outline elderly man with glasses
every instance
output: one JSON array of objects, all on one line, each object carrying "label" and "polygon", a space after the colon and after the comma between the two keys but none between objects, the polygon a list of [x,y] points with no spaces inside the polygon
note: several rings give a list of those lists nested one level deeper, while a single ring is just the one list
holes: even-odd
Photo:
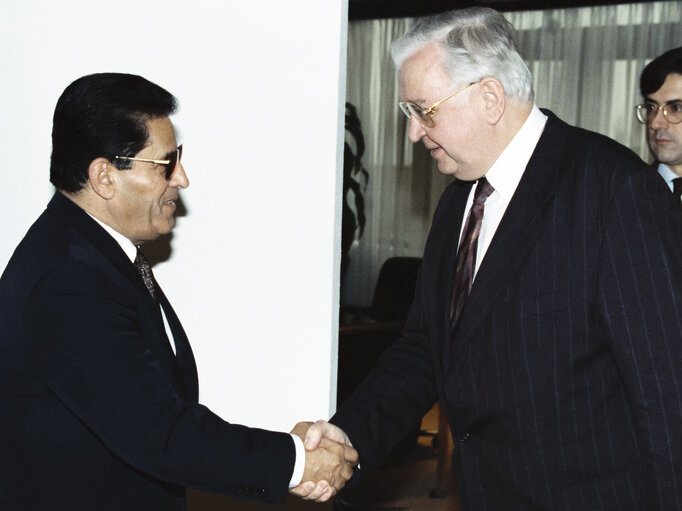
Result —
[{"label": "elderly man with glasses", "polygon": [[104,510],[175,511],[186,509],[185,486],[237,497],[279,502],[290,487],[302,482],[323,487],[325,501],[350,477],[358,455],[351,447],[330,441],[313,452],[306,452],[301,439],[308,425],[301,422],[291,434],[262,430],[228,423],[198,403],[197,371],[190,344],[179,320],[156,280],[139,246],[172,231],[179,191],[189,185],[170,115],[176,110],[176,100],[169,92],[137,75],[103,73],[82,77],[68,86],[58,101],[54,116],[50,179],[57,189],[53,199],[16,249],[0,281],[0,509],[22,511],[67,511]]},{"label": "elderly man with glasses", "polygon": [[[448,420],[455,445],[452,459],[463,510],[601,510],[642,511],[682,509],[682,215],[671,214],[675,207],[665,186],[634,153],[606,137],[567,125],[550,112],[534,106],[531,74],[513,44],[511,24],[493,9],[473,8],[429,17],[418,22],[392,46],[403,110],[409,119],[409,139],[426,145],[441,172],[455,177],[440,199],[424,252],[414,300],[403,334],[388,350],[368,378],[328,422],[320,421],[309,429],[306,440],[313,446],[320,437],[347,438],[361,456],[357,477],[377,468],[394,446],[437,400]],[[671,104],[659,116],[675,114]]]},{"label": "elderly man with glasses", "polygon": [[658,172],[668,185],[682,209],[682,46],[668,51],[656,58],[645,67],[640,78],[640,89],[645,103],[636,106],[637,119],[647,127],[647,138],[650,149],[656,160],[655,164]]}]

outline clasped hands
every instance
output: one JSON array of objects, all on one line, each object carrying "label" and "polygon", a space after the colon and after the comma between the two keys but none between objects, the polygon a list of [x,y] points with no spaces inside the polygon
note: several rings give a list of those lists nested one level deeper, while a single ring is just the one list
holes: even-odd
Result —
[{"label": "clasped hands", "polygon": [[305,468],[301,483],[288,491],[293,494],[304,499],[319,502],[325,502],[335,495],[341,489],[353,474],[353,469],[358,463],[358,453],[350,444],[344,432],[339,428],[325,421],[317,421],[316,423],[306,422],[299,422],[291,432],[302,438],[306,451]]}]

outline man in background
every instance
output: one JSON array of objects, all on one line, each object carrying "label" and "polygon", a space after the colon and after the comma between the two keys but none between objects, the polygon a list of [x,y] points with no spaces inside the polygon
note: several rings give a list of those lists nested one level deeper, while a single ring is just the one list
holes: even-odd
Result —
[{"label": "man in background", "polygon": [[[361,458],[357,476],[377,468],[393,447],[437,400],[448,418],[455,447],[452,460],[463,510],[682,510],[682,218],[662,181],[631,151],[606,137],[567,125],[549,111],[535,107],[530,72],[514,45],[511,25],[499,12],[484,8],[471,8],[422,19],[392,45],[403,111],[409,119],[409,140],[423,142],[443,173],[456,178],[441,196],[426,245],[412,307],[403,333],[355,393],[328,422],[319,421],[307,431],[306,446],[313,447],[322,436],[350,441]],[[313,500],[319,491],[315,489],[302,496]]]},{"label": "man in background", "polygon": [[644,68],[640,80],[640,89],[645,103],[636,106],[638,120],[647,126],[647,138],[650,149],[655,158],[658,172],[668,185],[682,208],[682,82],[682,46],[668,51],[653,60]]},{"label": "man in background", "polygon": [[16,249],[0,280],[0,509],[21,511],[136,510],[152,511],[185,509],[185,485],[234,497],[280,501],[290,486],[324,480],[322,501],[327,499],[349,479],[358,456],[352,448],[331,442],[307,454],[300,439],[308,425],[300,424],[289,434],[229,424],[198,403],[197,369],[187,336],[139,247],[172,230],[179,191],[189,186],[170,116],[176,109],[176,100],[169,92],[139,76],[109,72],[81,77],[66,88],[55,107],[50,179],[58,191]]}]

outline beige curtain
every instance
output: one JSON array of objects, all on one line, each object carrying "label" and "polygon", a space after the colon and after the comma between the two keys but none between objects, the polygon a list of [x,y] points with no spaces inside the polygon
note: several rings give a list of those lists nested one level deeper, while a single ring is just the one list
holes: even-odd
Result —
[{"label": "beige curtain", "polygon": [[[518,45],[534,76],[536,104],[550,109],[567,122],[605,134],[631,148],[645,160],[649,159],[643,127],[635,121],[634,105],[641,102],[638,85],[641,71],[647,62],[668,49],[682,45],[682,1],[665,1],[611,6],[505,13],[516,29]],[[342,303],[370,303],[380,265],[390,256],[420,256],[438,198],[451,179],[440,174],[421,144],[412,145],[406,137],[407,121],[397,106],[398,96],[395,74],[389,55],[389,44],[415,22],[412,18],[350,22],[349,26],[348,49],[347,100],[356,106],[362,125],[366,146],[363,163],[371,176],[365,191],[367,223],[364,235],[352,246],[350,266],[344,281]]]}]

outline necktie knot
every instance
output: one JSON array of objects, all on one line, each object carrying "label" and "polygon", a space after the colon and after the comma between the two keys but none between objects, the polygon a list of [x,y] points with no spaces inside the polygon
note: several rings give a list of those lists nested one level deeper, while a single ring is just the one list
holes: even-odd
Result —
[{"label": "necktie knot", "polygon": [[149,262],[138,246],[137,248],[137,254],[134,263],[145,285],[153,300],[156,302],[156,296],[154,279],[150,263]]},{"label": "necktie knot", "polygon": [[478,181],[476,189],[474,195],[474,199],[473,201],[476,205],[484,203],[494,190],[494,188],[490,184],[485,177],[481,177]]}]

